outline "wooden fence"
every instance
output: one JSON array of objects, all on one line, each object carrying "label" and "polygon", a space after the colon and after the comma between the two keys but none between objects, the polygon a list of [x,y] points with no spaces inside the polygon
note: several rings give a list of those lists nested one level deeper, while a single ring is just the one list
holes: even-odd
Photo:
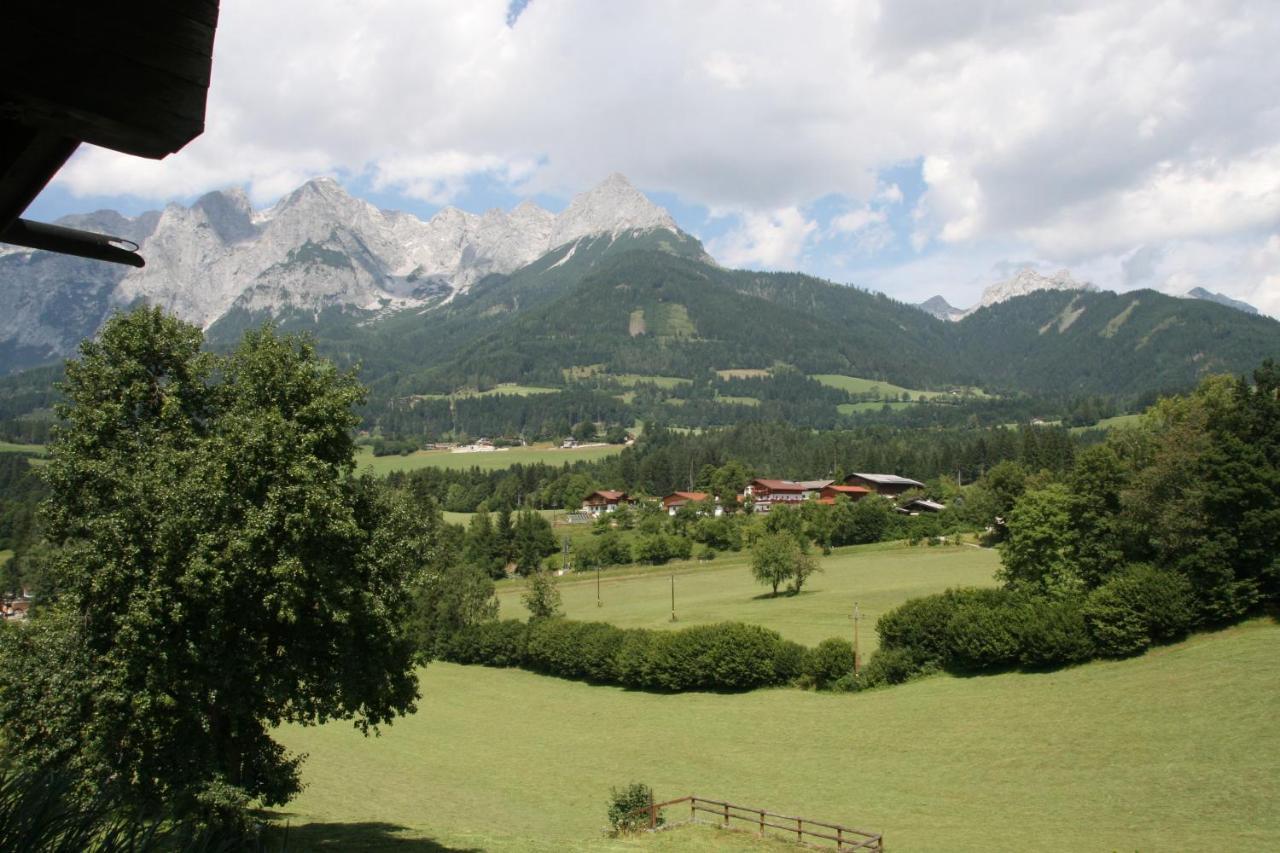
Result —
[{"label": "wooden fence", "polygon": [[[760,808],[741,806],[726,802],[691,795],[660,803],[652,803],[631,813],[647,816],[650,831],[657,828],[659,814],[663,809],[687,803],[690,811],[688,820],[670,821],[664,825],[674,826],[690,823],[708,823],[739,831],[752,829],[763,837],[768,829],[778,830],[798,843],[813,846],[833,845],[836,851],[872,851],[884,853],[883,835],[836,824],[800,817],[783,815]],[[700,817],[699,813],[713,817]]]}]

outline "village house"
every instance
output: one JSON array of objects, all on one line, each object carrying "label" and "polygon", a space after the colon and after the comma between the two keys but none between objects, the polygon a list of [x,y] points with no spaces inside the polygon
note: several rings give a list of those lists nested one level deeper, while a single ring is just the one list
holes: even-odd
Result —
[{"label": "village house", "polygon": [[[663,508],[669,516],[674,516],[680,507],[692,504],[700,504],[712,500],[712,496],[708,493],[702,492],[676,491],[662,498],[661,503]],[[716,517],[723,515],[723,508],[716,499],[713,512]]]},{"label": "village house", "polygon": [[634,502],[625,492],[609,490],[597,490],[588,495],[584,500],[581,511],[595,517],[606,512],[614,512],[620,507],[630,506]]},{"label": "village house", "polygon": [[916,480],[889,474],[855,473],[846,477],[844,481],[845,485],[859,486],[870,490],[882,496],[893,499],[912,489],[924,488],[924,484]]},{"label": "village house", "polygon": [[789,504],[796,505],[806,500],[814,491],[812,485],[818,481],[806,483],[784,480],[757,478],[749,482],[745,488],[743,497],[752,500],[755,512],[768,513],[775,504]]},{"label": "village house", "polygon": [[817,500],[820,504],[833,505],[838,497],[843,496],[852,501],[857,501],[871,493],[870,489],[861,486],[845,485],[839,485],[832,483],[820,489]]},{"label": "village house", "polygon": [[897,512],[909,515],[918,515],[922,513],[936,513],[940,512],[946,508],[944,504],[924,498],[918,498],[907,502],[896,508]]}]

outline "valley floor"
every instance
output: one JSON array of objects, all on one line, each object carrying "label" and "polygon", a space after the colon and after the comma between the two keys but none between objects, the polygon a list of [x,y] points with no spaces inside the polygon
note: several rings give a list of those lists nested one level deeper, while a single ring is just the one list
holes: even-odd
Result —
[{"label": "valley floor", "polygon": [[750,838],[698,828],[622,842],[602,838],[609,787],[645,780],[663,798],[695,793],[881,831],[891,851],[1280,849],[1280,690],[1280,623],[1259,619],[1125,661],[1096,663],[1052,673],[965,678],[942,676],[865,694],[836,695],[780,688],[738,695],[655,695],[564,681],[519,671],[434,663],[422,672],[420,711],[367,740],[345,723],[278,732],[286,747],[310,754],[303,771],[308,787],[288,810],[291,850],[696,850],[767,849]]}]

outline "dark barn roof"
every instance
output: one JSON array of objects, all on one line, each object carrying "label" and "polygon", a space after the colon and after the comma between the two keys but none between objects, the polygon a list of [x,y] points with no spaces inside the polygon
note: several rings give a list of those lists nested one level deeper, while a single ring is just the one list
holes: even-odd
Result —
[{"label": "dark barn roof", "polygon": [[20,215],[82,142],[157,160],[177,151],[203,131],[219,0],[143,0],[123,5],[90,0],[17,0],[6,5],[0,30],[0,241],[141,266],[139,256],[114,244],[131,242],[20,220]]}]

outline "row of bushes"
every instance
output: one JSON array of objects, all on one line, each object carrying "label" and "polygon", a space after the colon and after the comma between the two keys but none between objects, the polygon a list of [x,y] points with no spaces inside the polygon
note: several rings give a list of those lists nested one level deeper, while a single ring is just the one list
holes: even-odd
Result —
[{"label": "row of bushes", "polygon": [[981,672],[1014,668],[1045,669],[1082,662],[1097,657],[1122,657],[1139,653],[1153,644],[1169,642],[1185,636],[1193,623],[1194,613],[1191,587],[1183,575],[1142,565],[1132,565],[1086,595],[1053,598],[1003,589],[962,589],[914,599],[882,616],[877,624],[881,645],[865,677],[894,684],[919,673],[939,668],[959,672]]},{"label": "row of bushes", "polygon": [[829,639],[813,650],[784,639],[776,632],[757,626],[730,622],[665,631],[619,628],[608,623],[547,619],[526,623],[515,620],[481,622],[460,630],[446,643],[442,656],[451,662],[504,667],[513,666],[555,676],[661,692],[708,691],[743,691],[761,687],[796,683],[832,689],[852,671],[853,651],[847,640]]}]

